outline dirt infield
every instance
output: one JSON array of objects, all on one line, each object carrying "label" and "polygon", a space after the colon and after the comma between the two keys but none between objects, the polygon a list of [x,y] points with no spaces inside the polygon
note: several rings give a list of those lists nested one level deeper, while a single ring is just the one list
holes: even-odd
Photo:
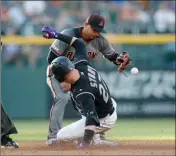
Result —
[{"label": "dirt infield", "polygon": [[44,144],[45,143],[40,141],[36,142],[19,142],[21,148],[17,149],[9,149],[1,148],[1,155],[70,155],[68,156],[75,155],[92,155],[90,156],[99,155],[149,155],[161,155],[159,156],[166,155],[175,155],[175,141],[121,141],[119,142],[119,146],[115,147],[91,147],[88,149],[77,149],[76,145],[72,144],[65,144],[59,145],[55,147],[49,147]]}]

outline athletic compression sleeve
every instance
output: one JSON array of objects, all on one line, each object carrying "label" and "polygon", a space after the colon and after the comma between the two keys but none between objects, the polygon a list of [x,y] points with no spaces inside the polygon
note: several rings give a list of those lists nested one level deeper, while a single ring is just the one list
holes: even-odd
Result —
[{"label": "athletic compression sleeve", "polygon": [[77,61],[81,60],[85,59],[83,60],[88,60],[87,51],[86,46],[82,39],[80,39],[73,37],[63,34],[59,33],[58,37],[56,38],[66,43],[75,48],[75,60]]}]

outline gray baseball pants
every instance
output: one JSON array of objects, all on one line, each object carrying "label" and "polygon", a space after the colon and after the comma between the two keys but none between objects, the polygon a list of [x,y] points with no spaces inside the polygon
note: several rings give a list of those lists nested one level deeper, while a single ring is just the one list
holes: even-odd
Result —
[{"label": "gray baseball pants", "polygon": [[56,138],[57,136],[58,131],[62,128],[63,117],[64,115],[65,107],[67,104],[70,97],[70,93],[68,92],[64,92],[61,88],[59,82],[54,78],[52,73],[48,65],[47,72],[47,83],[50,88],[53,95],[54,101],[54,102],[50,111],[50,117],[49,130],[48,139],[52,138]]}]

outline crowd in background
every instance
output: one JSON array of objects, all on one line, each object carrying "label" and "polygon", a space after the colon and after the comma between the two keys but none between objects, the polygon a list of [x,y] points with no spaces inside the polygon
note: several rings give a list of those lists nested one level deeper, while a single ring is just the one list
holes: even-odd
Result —
[{"label": "crowd in background", "polygon": [[[20,35],[24,36],[41,35],[41,28],[45,25],[51,25],[59,31],[61,31],[66,28],[73,27],[82,26],[89,14],[97,12],[101,13],[105,17],[106,25],[106,29],[108,33],[125,33],[129,34],[146,33],[175,33],[175,1],[149,1],[145,0],[131,1],[122,0],[112,1],[107,0],[105,1],[41,1],[8,1],[4,0],[1,4],[1,35]],[[6,64],[9,65],[24,66],[25,59],[30,67],[35,68],[42,58],[42,47],[38,46],[26,46],[14,45],[13,43],[5,47],[4,51],[4,59]]]},{"label": "crowd in background", "polygon": [[[106,22],[106,26],[109,33],[173,33],[175,28],[175,1],[147,1],[143,0],[135,1],[127,1],[119,0],[117,1],[101,1],[101,3],[98,1],[20,1],[17,2],[13,1],[3,1],[2,3],[1,18],[2,26],[4,26],[3,33],[8,34],[8,30],[12,25],[15,33],[20,34],[27,36],[38,34],[40,34],[40,27],[45,24],[49,24],[55,27],[60,30],[70,27],[83,25],[87,16],[91,13],[97,12],[101,13],[105,16]],[[128,24],[132,23],[132,25]]]}]

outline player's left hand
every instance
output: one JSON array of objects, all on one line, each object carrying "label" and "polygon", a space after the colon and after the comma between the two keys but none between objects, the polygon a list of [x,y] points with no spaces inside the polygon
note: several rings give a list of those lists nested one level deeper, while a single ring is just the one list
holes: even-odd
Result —
[{"label": "player's left hand", "polygon": [[56,30],[50,26],[44,26],[42,29],[42,34],[44,38],[48,39],[57,38],[59,34],[60,33],[56,32]]},{"label": "player's left hand", "polygon": [[118,70],[119,72],[123,72],[125,69],[126,68],[130,65],[131,65],[131,60],[129,54],[126,52],[121,53],[118,57],[117,56],[116,62],[121,65],[119,66]]},{"label": "player's left hand", "polygon": [[60,86],[63,91],[66,92],[71,90],[71,84],[64,81],[65,82],[60,83]]},{"label": "player's left hand", "polygon": [[81,142],[77,147],[81,149],[83,149],[88,148],[89,144],[86,144]]}]

